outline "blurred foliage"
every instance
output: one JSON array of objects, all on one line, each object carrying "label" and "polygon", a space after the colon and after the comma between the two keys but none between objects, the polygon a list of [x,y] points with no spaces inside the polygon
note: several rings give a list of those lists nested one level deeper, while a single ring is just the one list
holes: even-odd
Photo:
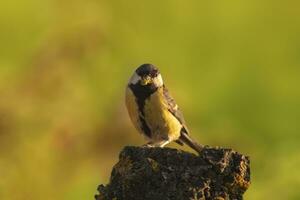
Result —
[{"label": "blurred foliage", "polygon": [[0,198],[13,200],[38,199],[93,199],[98,184],[107,182],[111,168],[117,159],[118,153],[124,145],[140,145],[145,141],[138,135],[130,123],[123,103],[125,86],[133,70],[142,63],[149,62],[159,66],[168,87],[182,109],[193,136],[205,144],[231,147],[250,156],[252,168],[252,185],[246,193],[245,199],[299,199],[300,174],[299,170],[300,158],[299,142],[300,118],[300,3],[295,1],[189,1],[167,0],[163,1],[87,0],[64,1],[52,0],[0,1],[0,179]]}]

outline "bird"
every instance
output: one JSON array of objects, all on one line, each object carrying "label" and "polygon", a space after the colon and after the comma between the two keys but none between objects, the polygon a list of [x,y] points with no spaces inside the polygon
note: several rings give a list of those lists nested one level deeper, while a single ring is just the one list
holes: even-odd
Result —
[{"label": "bird", "polygon": [[174,141],[181,145],[186,144],[200,154],[205,146],[198,143],[193,139],[191,138],[182,113],[178,106],[165,85],[160,72],[158,68],[151,64],[143,64],[138,67],[130,78],[126,88],[125,102],[129,116],[136,130],[144,136],[147,142],[144,146],[149,147],[163,147],[169,143]]}]

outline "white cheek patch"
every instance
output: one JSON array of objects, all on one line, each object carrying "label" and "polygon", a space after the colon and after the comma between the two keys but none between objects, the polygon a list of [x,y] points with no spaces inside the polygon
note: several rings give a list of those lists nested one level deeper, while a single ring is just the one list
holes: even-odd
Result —
[{"label": "white cheek patch", "polygon": [[159,87],[163,86],[163,80],[161,74],[158,74],[157,77],[154,78],[154,81],[153,81],[156,86]]},{"label": "white cheek patch", "polygon": [[129,81],[129,84],[135,84],[139,82],[139,80],[141,80],[140,76],[135,72],[132,76]]}]

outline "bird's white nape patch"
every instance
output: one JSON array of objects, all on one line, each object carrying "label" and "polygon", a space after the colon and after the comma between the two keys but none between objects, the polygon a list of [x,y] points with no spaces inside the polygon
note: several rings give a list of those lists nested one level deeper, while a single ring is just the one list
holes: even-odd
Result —
[{"label": "bird's white nape patch", "polygon": [[161,74],[158,74],[154,79],[154,81],[153,81],[156,87],[160,87],[163,86],[163,80]]},{"label": "bird's white nape patch", "polygon": [[141,81],[141,77],[135,72],[134,73],[131,77],[129,81],[129,84],[135,84],[139,82],[140,79]]}]

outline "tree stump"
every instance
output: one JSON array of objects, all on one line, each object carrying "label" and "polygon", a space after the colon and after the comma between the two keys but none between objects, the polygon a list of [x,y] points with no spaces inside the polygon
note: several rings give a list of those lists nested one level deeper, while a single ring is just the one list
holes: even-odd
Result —
[{"label": "tree stump", "polygon": [[202,151],[201,155],[197,155],[179,150],[170,148],[157,148],[137,147],[127,146],[121,152],[119,156],[119,161],[114,167],[111,174],[110,183],[105,186],[101,184],[98,188],[99,194],[95,196],[96,200],[201,200],[238,200],[243,199],[243,194],[250,185],[250,163],[249,158],[230,149],[206,147]]}]

